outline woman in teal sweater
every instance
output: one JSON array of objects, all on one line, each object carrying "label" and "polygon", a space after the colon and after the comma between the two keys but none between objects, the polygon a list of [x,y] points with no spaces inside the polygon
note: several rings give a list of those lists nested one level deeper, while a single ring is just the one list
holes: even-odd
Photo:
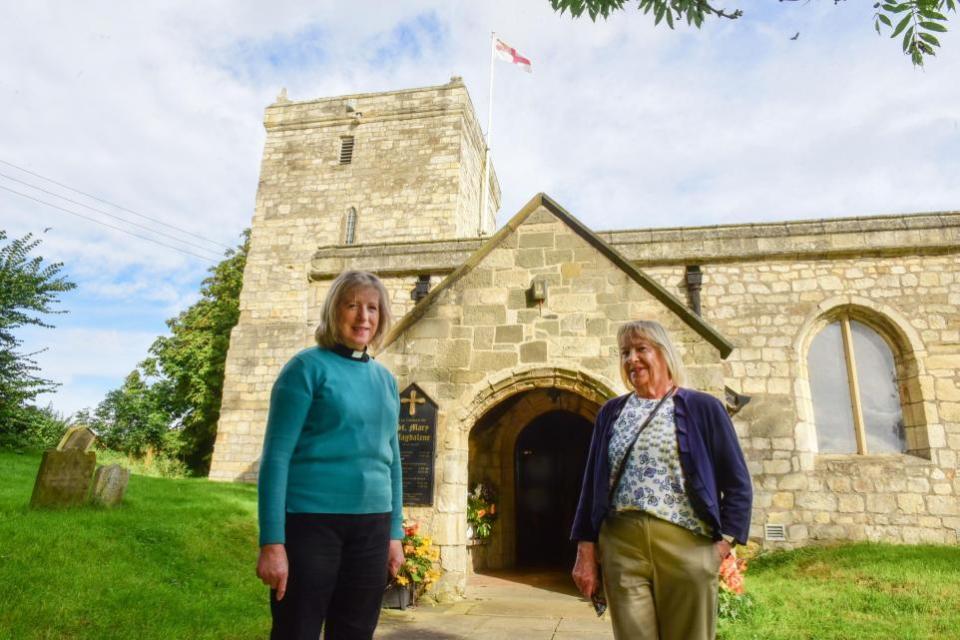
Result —
[{"label": "woman in teal sweater", "polygon": [[356,640],[373,638],[388,574],[393,578],[403,561],[401,468],[397,436],[399,397],[394,376],[368,356],[367,347],[377,345],[390,326],[389,300],[383,284],[373,274],[348,270],[335,279],[326,298],[316,336],[318,346],[301,351],[285,365],[273,387],[259,476],[260,553],[256,574],[271,588],[272,639],[318,639],[322,628],[326,640]]}]

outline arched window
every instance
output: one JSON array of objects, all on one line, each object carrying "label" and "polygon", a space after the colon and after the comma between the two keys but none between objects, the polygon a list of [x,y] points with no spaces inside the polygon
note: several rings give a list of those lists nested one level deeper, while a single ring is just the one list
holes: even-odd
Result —
[{"label": "arched window", "polygon": [[898,388],[898,372],[893,352],[885,339],[867,325],[842,315],[822,329],[811,342],[807,358],[810,386],[819,451],[823,453],[852,453],[867,454],[903,452],[907,450],[901,398]]},{"label": "arched window", "polygon": [[350,207],[347,212],[345,220],[344,231],[344,244],[350,245],[355,243],[355,236],[357,220],[357,213],[356,208]]}]

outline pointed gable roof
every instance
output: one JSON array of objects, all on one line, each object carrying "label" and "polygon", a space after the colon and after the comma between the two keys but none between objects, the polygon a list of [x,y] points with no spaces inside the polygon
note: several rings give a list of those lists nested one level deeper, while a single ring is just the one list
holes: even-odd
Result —
[{"label": "pointed gable roof", "polygon": [[386,350],[399,336],[420,319],[431,305],[443,292],[470,272],[509,235],[519,228],[532,213],[541,207],[546,209],[609,260],[718,350],[722,358],[726,358],[735,347],[715,329],[691,310],[669,291],[632,264],[622,255],[547,195],[541,192],[535,196],[499,230],[484,243],[462,264],[445,278],[414,306],[393,328],[385,338],[380,350]]}]

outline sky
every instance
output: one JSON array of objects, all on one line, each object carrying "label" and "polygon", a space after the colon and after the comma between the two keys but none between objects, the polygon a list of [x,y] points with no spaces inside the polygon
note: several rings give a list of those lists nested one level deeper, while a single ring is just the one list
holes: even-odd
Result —
[{"label": "sky", "polygon": [[[495,68],[491,153],[503,192],[500,225],[542,190],[595,230],[725,224],[959,210],[960,194],[960,37],[942,33],[943,50],[921,70],[913,67],[897,41],[873,32],[872,2],[750,0],[716,4],[745,12],[737,21],[708,20],[701,29],[655,27],[632,3],[604,23],[555,14],[547,0],[403,0],[380,2],[195,0],[134,2],[4,2],[0,15],[0,226],[12,238],[31,233],[43,239],[37,253],[59,263],[77,288],[61,297],[54,329],[29,328],[18,333],[46,376],[63,386],[39,400],[66,414],[98,404],[141,360],[166,323],[197,299],[200,281],[251,223],[264,138],[263,112],[284,87],[292,100],[445,84],[454,75],[463,77],[482,123],[488,118],[491,31],[532,61],[532,75],[499,61]],[[950,28],[960,31],[960,18],[950,13]]]}]

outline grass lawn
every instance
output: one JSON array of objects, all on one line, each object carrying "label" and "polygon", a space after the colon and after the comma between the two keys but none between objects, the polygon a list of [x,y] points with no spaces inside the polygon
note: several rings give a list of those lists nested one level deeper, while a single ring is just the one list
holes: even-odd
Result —
[{"label": "grass lawn", "polygon": [[719,637],[725,640],[871,640],[960,639],[960,546],[902,546],[885,544],[857,543],[831,547],[810,548],[761,556],[752,562],[746,574],[746,587],[756,600],[756,605],[746,619],[732,624],[721,624]]},{"label": "grass lawn", "polygon": [[[265,589],[253,575],[256,552],[256,496],[254,486],[132,475],[124,504],[114,509],[81,508],[69,511],[31,511],[27,507],[40,457],[0,451],[0,639],[205,638],[227,639],[266,638],[270,624]],[[772,554],[755,559],[747,573],[747,587],[757,604],[743,621],[720,624],[722,640],[933,639],[960,638],[960,547],[855,544]]]},{"label": "grass lawn", "polygon": [[255,486],[215,483],[197,479],[164,479],[132,475],[123,505],[113,509],[82,508],[65,511],[31,511],[27,507],[40,460],[39,456],[0,452],[0,617],[0,638],[133,638],[137,640],[193,638],[239,639],[266,638],[270,632],[266,590],[254,574],[257,542]]}]

